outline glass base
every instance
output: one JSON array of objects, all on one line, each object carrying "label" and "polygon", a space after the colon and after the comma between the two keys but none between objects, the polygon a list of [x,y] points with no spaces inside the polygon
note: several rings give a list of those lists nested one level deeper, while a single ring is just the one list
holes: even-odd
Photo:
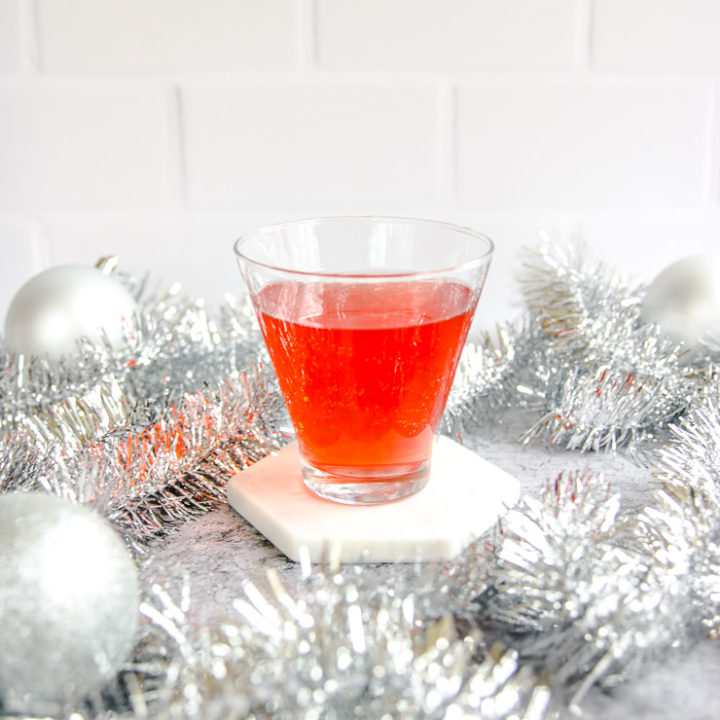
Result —
[{"label": "glass base", "polygon": [[302,474],[305,485],[315,494],[325,499],[340,503],[352,505],[370,505],[391,502],[417,493],[427,484],[430,473],[430,461],[410,472],[402,475],[362,478],[332,474],[302,463]]}]

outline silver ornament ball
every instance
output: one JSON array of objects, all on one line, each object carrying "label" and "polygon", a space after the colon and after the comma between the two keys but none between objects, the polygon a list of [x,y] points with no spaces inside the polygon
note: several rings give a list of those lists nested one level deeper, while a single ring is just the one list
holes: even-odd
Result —
[{"label": "silver ornament ball", "polygon": [[36,275],[24,284],[12,299],[5,318],[5,339],[8,349],[14,352],[38,355],[55,358],[72,353],[77,350],[76,341],[83,337],[95,344],[102,343],[103,333],[114,348],[124,343],[132,327],[137,309],[136,299],[120,280],[91,266],[65,265],[51,268]]},{"label": "silver ornament ball", "polygon": [[664,333],[673,340],[695,350],[701,349],[708,341],[716,341],[720,335],[720,255],[699,255],[684,258],[675,262],[663,270],[650,284],[642,301],[640,318],[647,323],[657,323]]},{"label": "silver ornament ball", "polygon": [[77,701],[113,676],[128,658],[134,644],[138,618],[139,588],[137,568],[124,542],[106,520],[88,508],[48,494],[32,492],[0,495],[0,698],[0,705],[15,712],[46,712],[48,704],[60,706]]}]

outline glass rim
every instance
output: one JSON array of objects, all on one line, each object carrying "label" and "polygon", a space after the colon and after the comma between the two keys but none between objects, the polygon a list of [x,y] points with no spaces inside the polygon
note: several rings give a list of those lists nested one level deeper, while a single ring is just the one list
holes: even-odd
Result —
[{"label": "glass rim", "polygon": [[[447,221],[399,216],[371,215],[333,215],[302,218],[259,226],[249,230],[238,237],[232,246],[237,258],[255,266],[286,274],[309,277],[369,279],[442,275],[448,273],[468,270],[486,263],[490,260],[494,252],[495,244],[489,236],[466,226]],[[364,223],[381,222],[432,227],[479,239],[486,243],[486,247],[477,256],[460,263],[427,270],[414,270],[373,273],[365,272],[356,273],[318,270],[304,270],[294,269],[252,258],[241,250],[242,245],[257,237],[286,229],[322,223]]]}]

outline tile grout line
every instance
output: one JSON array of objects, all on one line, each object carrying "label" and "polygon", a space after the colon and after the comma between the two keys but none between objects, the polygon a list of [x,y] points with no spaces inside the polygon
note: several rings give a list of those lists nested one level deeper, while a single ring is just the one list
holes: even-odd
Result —
[{"label": "tile grout line", "polygon": [[[21,58],[21,72],[27,77],[39,78],[42,74],[42,52],[39,25],[39,9],[37,0],[30,0],[25,3],[21,3],[20,28],[22,53]],[[51,233],[46,219],[41,215],[34,213],[28,217],[30,229],[30,243],[29,254],[32,268],[35,273],[47,268],[51,264],[52,246]]]},{"label": "tile grout line", "polygon": [[299,70],[304,71],[311,71],[315,69],[317,64],[316,35],[316,14],[313,0],[295,0],[296,42],[296,63]]},{"label": "tile grout line", "polygon": [[[166,163],[168,175],[168,200],[177,204],[181,211],[188,209],[188,179],[185,138],[185,116],[181,84],[177,81],[167,89],[168,101],[168,128],[167,159]],[[172,178],[176,178],[173,182]]]},{"label": "tile grout line", "polygon": [[593,21],[594,17],[593,8],[593,4],[594,0],[578,0],[575,22],[574,40],[573,47],[573,64],[576,70],[581,71],[592,71],[593,44]]},{"label": "tile grout line", "polygon": [[452,82],[446,78],[441,78],[437,84],[436,101],[436,128],[434,182],[434,199],[436,204],[442,207],[455,207],[457,200],[456,143],[456,91]]},{"label": "tile grout line", "polygon": [[21,4],[20,27],[22,49],[21,64],[22,72],[27,75],[41,75],[42,59],[39,26],[39,10],[36,0],[31,0]]},{"label": "tile grout line", "polygon": [[720,75],[712,82],[707,121],[709,126],[709,135],[710,139],[706,174],[706,202],[717,210],[720,205]]}]

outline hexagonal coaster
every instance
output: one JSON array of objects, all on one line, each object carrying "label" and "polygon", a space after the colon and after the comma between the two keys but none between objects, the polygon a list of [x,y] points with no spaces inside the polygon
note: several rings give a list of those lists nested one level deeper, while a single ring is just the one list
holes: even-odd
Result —
[{"label": "hexagonal coaster", "polygon": [[391,503],[365,506],[355,506],[340,504],[317,497],[305,487],[301,474],[297,443],[291,443],[274,456],[268,456],[230,479],[227,484],[227,494],[230,505],[292,560],[299,561],[301,548],[306,548],[312,562],[319,562],[328,549],[342,562],[404,562],[450,560],[486,530],[517,501],[520,495],[520,485],[517,479],[447,437],[440,437],[435,446],[430,477],[426,487],[416,494]]}]

